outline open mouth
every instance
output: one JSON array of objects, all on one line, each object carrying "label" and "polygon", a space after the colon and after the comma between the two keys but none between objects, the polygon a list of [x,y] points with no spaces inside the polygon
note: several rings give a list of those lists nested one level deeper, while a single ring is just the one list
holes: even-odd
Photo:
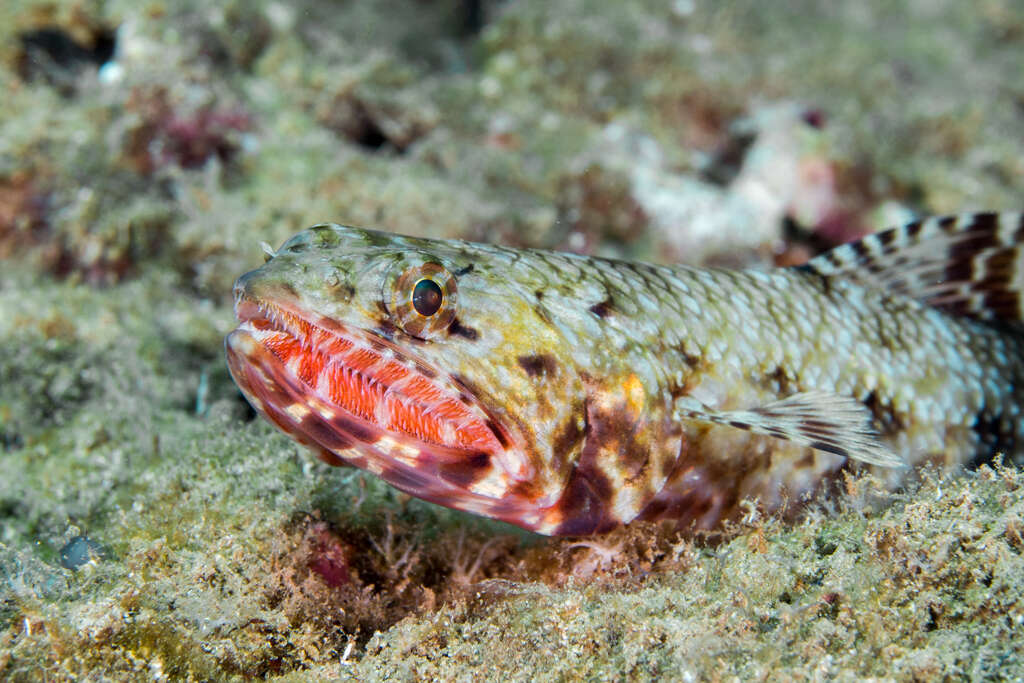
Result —
[{"label": "open mouth", "polygon": [[255,407],[302,442],[312,441],[336,454],[348,444],[372,446],[385,439],[391,455],[414,460],[429,456],[432,460],[465,459],[467,452],[493,454],[502,451],[503,434],[472,399],[425,364],[408,356],[395,345],[377,335],[324,319],[312,320],[283,305],[240,296],[235,307],[240,326],[227,337],[229,364],[236,380]]}]

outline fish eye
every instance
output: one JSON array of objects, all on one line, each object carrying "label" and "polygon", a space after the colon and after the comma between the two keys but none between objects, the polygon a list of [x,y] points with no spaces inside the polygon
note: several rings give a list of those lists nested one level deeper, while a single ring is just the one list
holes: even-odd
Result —
[{"label": "fish eye", "polygon": [[413,289],[412,302],[413,307],[421,316],[428,317],[435,315],[442,306],[444,299],[444,295],[440,286],[434,280],[425,278],[418,281]]},{"label": "fish eye", "polygon": [[449,327],[456,314],[457,289],[455,276],[442,265],[424,255],[407,256],[393,268],[385,281],[384,302],[392,321],[405,333],[421,339],[430,339]]}]

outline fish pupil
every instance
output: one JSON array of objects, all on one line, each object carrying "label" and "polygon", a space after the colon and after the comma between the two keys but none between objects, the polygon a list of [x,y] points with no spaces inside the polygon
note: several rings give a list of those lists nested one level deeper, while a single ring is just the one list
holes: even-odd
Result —
[{"label": "fish pupil", "polygon": [[443,301],[443,293],[441,287],[434,281],[430,279],[422,279],[416,283],[413,290],[412,303],[417,313],[425,317],[433,316],[441,308]]}]

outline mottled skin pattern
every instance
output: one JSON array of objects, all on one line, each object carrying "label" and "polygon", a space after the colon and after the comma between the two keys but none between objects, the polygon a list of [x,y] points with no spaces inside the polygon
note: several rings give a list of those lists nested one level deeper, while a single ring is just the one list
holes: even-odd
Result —
[{"label": "mottled skin pattern", "polygon": [[[1022,439],[1019,411],[1024,399],[1024,351],[1017,335],[1006,326],[951,315],[907,297],[804,268],[765,272],[666,267],[454,241],[432,241],[322,224],[292,237],[264,266],[243,276],[235,287],[240,319],[269,319],[256,326],[290,330],[300,341],[309,323],[373,353],[350,391],[375,386],[387,361],[428,379],[434,392],[462,405],[449,409],[468,438],[438,426],[432,438],[405,434],[371,419],[357,420],[330,397],[324,359],[300,367],[303,350],[270,353],[247,322],[227,339],[230,367],[245,395],[260,412],[332,463],[361,466],[414,496],[510,522],[547,535],[601,532],[636,519],[674,518],[685,526],[708,528],[739,514],[742,499],[757,498],[768,511],[803,499],[836,477],[848,458],[725,425],[677,417],[677,402],[688,397],[720,411],[754,408],[800,392],[821,391],[855,399],[866,406],[885,446],[911,466],[928,461],[951,467],[991,456],[996,447],[1019,458]],[[421,332],[410,305],[398,313],[395,275],[425,262],[439,264],[458,285],[442,326]],[[878,467],[878,474],[896,486],[908,469]]]}]

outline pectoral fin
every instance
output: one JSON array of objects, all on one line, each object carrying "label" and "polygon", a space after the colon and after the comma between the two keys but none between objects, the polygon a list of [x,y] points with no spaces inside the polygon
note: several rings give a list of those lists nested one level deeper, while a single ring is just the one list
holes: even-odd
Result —
[{"label": "pectoral fin", "polygon": [[676,416],[681,419],[691,419],[728,426],[789,441],[871,464],[889,467],[904,467],[903,460],[884,446],[870,424],[870,414],[866,407],[855,399],[825,392],[811,391],[792,395],[784,399],[748,410],[718,411],[691,397],[683,397],[676,403]]}]

